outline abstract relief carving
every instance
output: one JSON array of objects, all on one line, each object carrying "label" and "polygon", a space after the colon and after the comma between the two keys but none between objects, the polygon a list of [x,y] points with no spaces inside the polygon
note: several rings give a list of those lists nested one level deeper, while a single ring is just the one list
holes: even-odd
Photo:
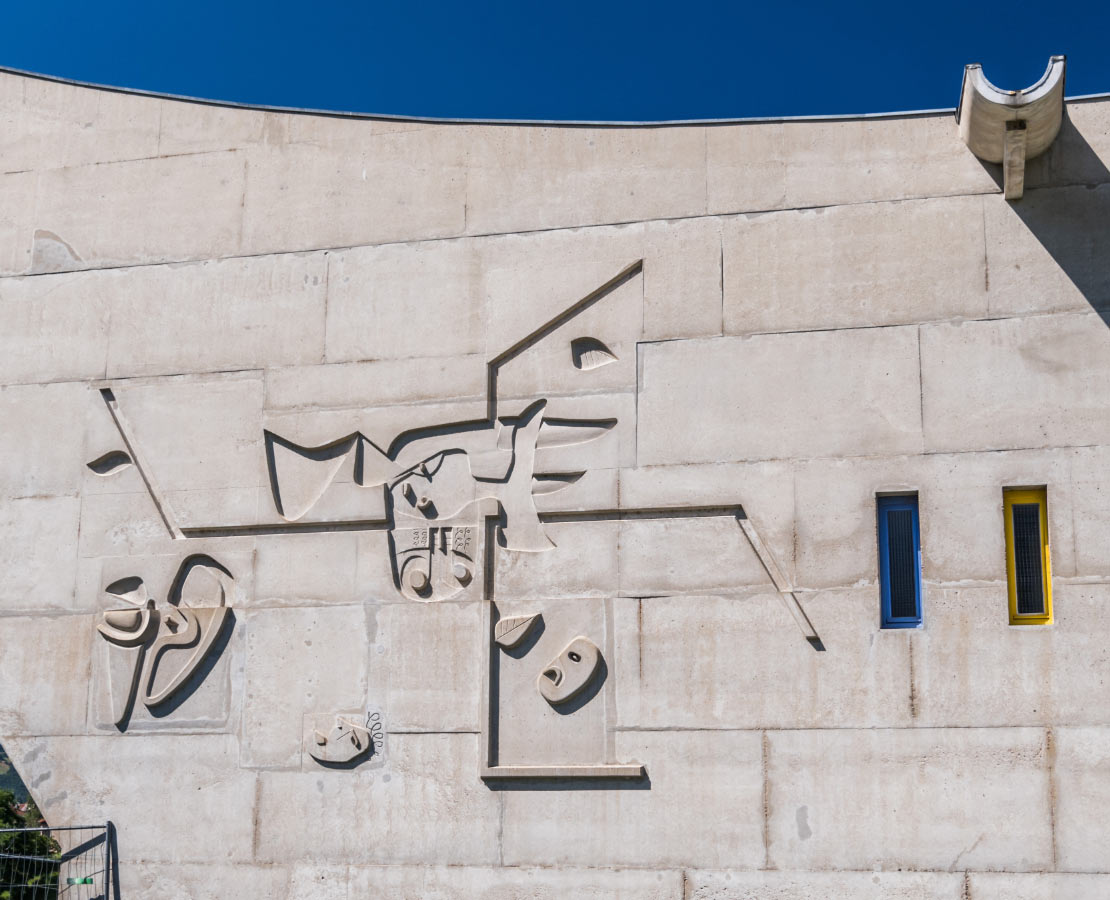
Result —
[{"label": "abstract relief carving", "polygon": [[309,756],[324,765],[337,765],[358,764],[373,755],[380,757],[384,752],[385,735],[382,715],[379,710],[371,709],[363,713],[322,714],[309,717],[305,743]]},{"label": "abstract relief carving", "polygon": [[231,573],[209,555],[195,554],[182,561],[164,603],[156,604],[141,577],[133,576],[118,580],[107,586],[105,592],[128,605],[104,611],[96,630],[113,647],[109,661],[109,676],[114,724],[122,730],[127,726],[137,696],[149,710],[156,710],[180,694],[208,657],[232,613],[226,603],[225,581],[232,578]]},{"label": "abstract relief carving", "polygon": [[572,361],[575,367],[581,370],[591,370],[617,361],[616,355],[600,340],[590,337],[580,337],[571,342]]},{"label": "abstract relief carving", "polygon": [[[241,526],[179,527],[111,388],[101,390],[123,446],[89,463],[91,471],[103,477],[134,465],[173,541],[299,531],[385,531],[388,549],[375,563],[388,568],[400,597],[419,602],[480,598],[482,613],[481,778],[639,778],[646,772],[639,762],[621,762],[612,716],[616,692],[606,664],[615,657],[614,597],[600,590],[583,599],[525,591],[521,597],[498,596],[498,578],[530,555],[559,550],[548,531],[549,523],[618,523],[634,519],[725,518],[736,522],[807,640],[819,648],[817,635],[784,576],[738,502],[696,508],[663,503],[628,506],[622,495],[626,450],[635,443],[635,366],[607,367],[641,336],[635,317],[616,316],[594,336],[572,337],[571,322],[642,275],[642,260],[631,265],[486,362],[486,416],[403,430],[390,440],[376,442],[360,429],[311,447],[265,429],[262,438],[275,513]],[[136,695],[149,707],[165,703],[198,671],[229,615],[222,586],[197,604],[167,597],[167,607],[156,607],[138,577],[116,582],[108,588],[126,606],[106,612],[98,630],[122,659],[111,671],[116,722],[125,723]],[[385,749],[381,716],[329,713],[305,717],[304,746],[308,756],[323,765],[354,766]],[[231,574],[211,558],[196,556],[191,571],[204,571],[219,584]],[[609,393],[624,374],[630,377],[622,392]],[[501,389],[516,399],[499,399]],[[525,356],[542,343],[543,352]]]},{"label": "abstract relief carving", "polygon": [[539,614],[513,616],[499,619],[495,626],[494,633],[494,638],[498,645],[507,650],[515,648],[521,644],[528,636],[539,618]]},{"label": "abstract relief carving", "polygon": [[553,705],[558,705],[573,699],[586,688],[598,670],[601,660],[600,650],[590,639],[578,635],[566,646],[560,654],[545,667],[537,677],[536,683],[537,689],[546,700]]},{"label": "abstract relief carving", "polygon": [[88,468],[98,475],[104,477],[114,474],[130,465],[132,460],[129,455],[122,451],[111,451],[86,464]]},{"label": "abstract relief carving", "polygon": [[474,578],[479,525],[485,510],[496,508],[501,514],[497,536],[499,545],[511,550],[537,552],[553,547],[539,519],[534,496],[556,492],[576,482],[583,472],[536,471],[537,452],[591,442],[603,436],[615,426],[616,419],[568,420],[544,416],[547,400],[530,403],[519,415],[499,417],[489,421],[419,429],[400,434],[385,451],[358,432],[324,447],[304,448],[267,431],[267,457],[275,503],[283,518],[293,521],[306,515],[348,461],[357,487],[385,490],[394,583],[405,598],[422,601],[445,600],[458,595]]}]

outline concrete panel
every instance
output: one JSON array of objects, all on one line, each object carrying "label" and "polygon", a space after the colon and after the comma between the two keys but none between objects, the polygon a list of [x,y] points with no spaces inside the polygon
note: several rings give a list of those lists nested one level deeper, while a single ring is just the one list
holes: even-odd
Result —
[{"label": "concrete panel", "polygon": [[243,213],[242,251],[248,254],[335,247],[449,236],[463,233],[466,216],[465,144],[455,132],[423,130],[369,135],[361,148],[333,150],[322,146],[282,144],[246,150],[247,174]]},{"label": "concrete panel", "polygon": [[980,197],[911,202],[866,204],[735,218],[724,224],[724,326],[726,333],[769,332],[900,324],[930,320],[985,316],[987,311],[985,255]]},{"label": "concrete panel", "polygon": [[854,731],[793,731],[768,733],[768,865],[782,869],[874,868],[957,869],[1006,868],[1025,870],[1049,867],[1053,857],[1050,819],[1047,754],[1043,729],[991,729],[905,729]]},{"label": "concrete panel", "polygon": [[930,451],[1003,449],[1096,444],[1110,442],[1110,331],[1097,314],[1076,315],[921,326],[921,355],[925,442]]},{"label": "concrete panel", "polygon": [[14,463],[0,470],[0,498],[38,497],[76,494],[82,483],[86,460],[82,456],[84,445],[81,435],[89,393],[86,385],[70,382],[52,384],[0,387],[0,421],[5,424],[0,430],[0,458]]},{"label": "concrete panel", "polygon": [[539,553],[497,550],[495,580],[498,598],[604,597],[618,593],[618,550],[620,525],[616,522],[582,522],[578,523],[547,523],[544,529],[557,548]]},{"label": "concrete panel", "polygon": [[[31,773],[24,769],[9,742],[10,737],[84,733],[90,669],[90,646],[93,624],[91,616],[66,616],[51,618],[39,615],[32,617],[3,617],[0,622],[0,737],[30,788],[37,789]],[[36,790],[35,797],[43,796]]]},{"label": "concrete panel", "polygon": [[[637,374],[636,342],[640,336],[643,313],[643,278],[637,274],[523,351],[497,367],[497,392],[500,399],[594,392],[629,391],[635,389]],[[586,266],[570,287],[555,288],[555,284],[567,281],[561,270],[541,269],[545,284],[531,271],[494,269],[486,277],[489,317],[499,323],[487,338],[487,354],[491,359],[539,332],[540,327],[628,268],[612,260]],[[608,363],[595,367],[579,366],[574,363],[573,342],[584,337],[601,341],[609,354]],[[514,306],[525,306],[519,299],[523,295],[532,298],[526,308],[532,315],[504,313]],[[531,310],[532,303],[543,298],[554,301],[542,305],[543,311]]]},{"label": "concrete panel", "polygon": [[0,333],[0,381],[5,384],[100,378],[104,377],[108,350],[110,296],[80,275],[65,275],[0,279],[0,315],[5,327]]},{"label": "concrete panel", "polygon": [[274,143],[285,139],[284,125],[292,116],[258,110],[213,106],[200,103],[187,103],[163,99],[159,104],[160,124],[158,135],[158,147],[160,155],[171,155],[245,149],[261,143]]},{"label": "concrete panel", "polygon": [[646,340],[685,338],[721,334],[722,264],[721,219],[694,219],[685,221],[657,222],[645,224],[643,332]]},{"label": "concrete panel", "polygon": [[816,122],[790,122],[782,124],[784,141],[789,150],[786,180],[786,206],[795,207],[998,192],[998,188],[989,172],[957,138],[951,115],[941,115],[879,120],[847,120]]},{"label": "concrete panel", "polygon": [[446,356],[484,352],[483,317],[479,301],[480,272],[474,244],[470,242],[433,243],[362,248],[329,255],[326,360],[330,362],[398,358]]},{"label": "concrete panel", "polygon": [[706,127],[707,191],[707,211],[711,214],[783,209],[786,205],[786,182],[789,150],[784,143],[783,123],[746,123]]},{"label": "concrete panel", "polygon": [[367,702],[367,648],[370,643],[366,617],[362,605],[330,608],[270,609],[245,612],[239,619],[247,640],[245,670],[247,706],[243,718],[240,765],[255,768],[300,768],[303,716],[310,713],[334,713],[363,708]]},{"label": "concrete panel", "polygon": [[148,476],[183,525],[241,524],[240,516],[257,507],[257,488],[268,486],[262,419],[262,379],[257,373],[237,373],[207,377],[123,382],[113,388],[120,412],[130,428],[136,446],[146,463]]},{"label": "concrete panel", "polygon": [[[721,332],[720,219],[699,218],[688,220],[646,222],[610,227],[597,227],[502,235],[474,241],[481,251],[489,317],[486,344],[489,355],[494,356],[533,332],[570,304],[584,298],[631,263],[642,259],[643,329],[646,336],[660,339],[687,336],[717,335]],[[608,341],[615,330],[623,341],[638,336],[637,322],[612,313],[613,299],[607,297],[597,303],[606,332],[594,335]]]},{"label": "concrete panel", "polygon": [[1078,498],[1070,474],[1071,455],[1068,451],[1050,450],[927,456],[920,482],[923,570],[927,581],[953,583],[981,581],[1000,582],[1006,579],[1003,503],[1004,486],[1046,485],[1048,500],[1048,524],[1053,576],[1058,577],[1075,575],[1075,537],[1073,509]]},{"label": "concrete panel", "polygon": [[622,732],[617,735],[616,748],[619,759],[640,761],[647,766],[650,788],[635,783],[626,789],[507,791],[502,795],[504,864],[511,865],[603,865],[659,867],[753,868],[763,864],[760,734],[747,732]]},{"label": "concrete panel", "polygon": [[732,504],[740,505],[787,579],[793,578],[795,546],[794,523],[794,473],[792,464],[784,462],[763,462],[750,464],[719,464],[660,466],[622,469],[620,473],[620,499],[622,507],[629,510],[646,509],[728,506]]},{"label": "concrete panel", "polygon": [[0,156],[6,171],[38,170],[157,156],[161,103],[157,99],[98,90],[0,72]]},{"label": "concrete panel", "polygon": [[856,460],[814,460],[795,464],[797,584],[806,589],[869,584],[878,586],[878,565],[876,495],[883,493],[918,492],[923,577],[927,584],[964,584],[1005,580],[1003,487],[1041,484],[1048,485],[1050,542],[1054,575],[1074,575],[1072,504],[1075,497],[1070,478],[1070,454],[1066,451],[1016,451],[1003,453],[971,453]]},{"label": "concrete panel", "polygon": [[348,605],[362,600],[356,578],[358,559],[358,535],[353,532],[335,533],[293,533],[261,536],[257,538],[257,549],[254,560],[255,583],[251,604],[255,606],[294,606],[331,604]]},{"label": "concrete panel", "polygon": [[352,897],[386,896],[393,900],[513,900],[518,897],[533,900],[562,900],[569,897],[584,900],[676,900],[683,895],[682,872],[645,869],[587,869],[571,868],[441,866],[394,866],[352,867],[350,871],[350,888]]},{"label": "concrete panel", "polygon": [[1055,829],[1057,848],[1057,864],[1059,868],[1076,872],[1106,872],[1108,867],[1106,849],[1110,834],[1110,826],[1104,813],[1110,800],[1110,728],[1104,727],[1058,728],[1053,731],[1056,757],[1053,771],[1055,787]]},{"label": "concrete panel", "polygon": [[708,131],[708,204],[710,213],[724,213],[995,192],[999,191],[992,177],[956,136],[950,114],[896,119],[769,123],[710,127]]},{"label": "concrete panel", "polygon": [[67,497],[52,498],[36,497],[27,499],[7,500],[0,504],[0,571],[4,572],[0,585],[0,610],[7,612],[23,611],[33,613],[74,609],[77,559],[76,558],[81,503],[77,498]]},{"label": "concrete panel", "polygon": [[[569,342],[579,336],[594,336],[610,346],[637,341],[642,331],[644,275],[630,271],[643,254],[642,228],[628,229],[592,229],[578,234],[576,240],[561,232],[550,240],[548,234],[507,236],[473,243],[482,250],[482,280],[488,324],[485,336],[485,354],[490,360],[525,341],[562,312],[596,294],[599,289],[625,271],[626,280],[589,305],[538,344],[525,350],[522,360],[556,349],[569,365],[571,358]],[[583,378],[605,374],[611,366],[580,373]],[[502,373],[515,363],[511,362],[502,367]],[[618,351],[619,356],[625,360],[629,354]]]},{"label": "concrete panel", "polygon": [[1066,104],[1066,111],[1059,135],[1044,153],[1027,164],[1025,182],[1027,189],[1070,184],[1091,185],[1103,183],[1110,179],[1110,105],[1103,100],[1094,99],[1085,101],[1072,100]]},{"label": "concrete panel", "polygon": [[81,527],[79,539],[79,550],[81,558],[159,554],[174,553],[173,539],[149,494],[143,491],[134,493],[87,494],[81,501]]},{"label": "concrete panel", "polygon": [[297,254],[217,261],[179,267],[149,266],[122,271],[90,274],[70,285],[75,294],[87,285],[111,298],[111,339],[107,365],[107,377],[236,370],[318,362],[324,355],[326,258],[321,254]]},{"label": "concrete panel", "polygon": [[[765,591],[727,597],[695,596],[641,599],[637,613],[639,642],[624,641],[617,646],[625,667],[619,669],[618,698],[621,724],[650,728],[724,728],[869,727],[911,724],[910,661],[906,633],[878,632],[878,602],[868,591],[803,594],[801,600],[826,649],[818,653],[805,639],[776,593]],[[637,692],[637,702],[626,706],[623,698]]]},{"label": "concrete panel", "polygon": [[955,873],[911,872],[722,872],[693,870],[686,873],[686,899],[691,900],[810,900],[816,896],[826,900],[968,900],[963,891],[963,875]]},{"label": "concrete panel", "polygon": [[1110,310],[1110,278],[1104,261],[1110,246],[1110,186],[1104,185],[1096,188],[1076,187],[1030,191],[1020,204],[1009,203],[1001,197],[984,198],[988,269],[990,278],[989,305],[991,316],[1011,316],[1045,312]]},{"label": "concrete panel", "polygon": [[970,896],[976,900],[1058,900],[1063,897],[1069,900],[1102,900],[1110,891],[1110,875],[1061,873],[1038,873],[1016,874],[983,872],[968,874]]},{"label": "concrete panel", "polygon": [[1074,533],[1075,574],[1082,576],[1110,576],[1110,506],[1107,502],[1107,492],[1110,488],[1107,484],[1106,474],[1110,469],[1110,451],[1103,446],[1075,450],[1071,460],[1073,491],[1071,496]]},{"label": "concrete panel", "polygon": [[368,640],[367,700],[385,711],[388,731],[478,731],[480,724],[480,714],[482,641],[481,610],[478,602],[417,603],[403,602],[366,607]]},{"label": "concrete panel", "polygon": [[279,115],[277,123],[270,123],[270,143],[279,143],[284,140],[294,144],[315,144],[329,147],[338,151],[363,150],[367,134],[376,135],[399,132],[453,130],[454,125],[389,119],[369,119],[338,116],[300,115]]},{"label": "concrete panel", "polygon": [[35,228],[35,200],[39,177],[38,172],[30,171],[19,173],[0,175],[0,208],[4,209],[5,214],[0,220],[0,276],[23,273],[30,269]]},{"label": "concrete panel", "polygon": [[700,215],[706,212],[705,128],[697,127],[645,129],[609,128],[521,128],[484,126],[468,128],[465,135],[469,146],[466,233],[489,234]]},{"label": "concrete panel", "polygon": [[244,183],[244,161],[238,153],[211,153],[140,160],[51,170],[40,173],[34,226],[54,236],[41,238],[69,247],[63,255],[50,254],[50,272],[221,257],[238,254]]},{"label": "concrete panel", "polygon": [[1009,626],[1005,585],[989,588],[927,591],[925,608],[926,628],[912,635],[916,718],[917,724],[953,726],[1009,726],[1039,724],[1100,724],[1110,720],[1110,699],[1103,688],[1110,678],[1110,653],[1105,642],[1110,585],[1056,584],[1053,594],[1054,626]]},{"label": "concrete panel", "polygon": [[266,390],[266,409],[271,410],[349,408],[450,400],[485,399],[487,391],[487,359],[480,354],[455,357],[387,359],[356,363],[296,366],[268,369],[265,374]]},{"label": "concrete panel", "polygon": [[[553,599],[530,598],[526,600],[499,599],[496,607],[501,618],[538,615],[539,620],[517,652],[504,652],[494,643],[490,682],[494,699],[489,710],[496,729],[496,765],[585,765],[624,762],[615,757],[607,731],[612,718],[613,696],[610,664],[614,660],[609,637],[608,603],[594,598]],[[538,689],[539,675],[579,636],[585,636],[601,653],[597,672],[584,683],[584,691],[559,706],[549,702]],[[570,664],[564,659],[561,667],[568,678],[572,677]]]},{"label": "concrete panel", "polygon": [[[226,864],[192,863],[169,866],[122,859],[119,872],[120,894],[131,900],[155,900],[167,896],[188,897],[192,900],[224,900],[229,897],[259,896],[277,900],[295,900],[306,895],[289,892],[293,875],[289,867]],[[346,869],[341,869],[336,873],[346,889]],[[335,900],[345,900],[345,893],[337,896]]]},{"label": "concrete panel", "polygon": [[441,865],[494,865],[498,863],[499,798],[477,779],[479,736],[458,734],[416,735],[390,734],[386,768],[337,771],[320,768],[316,773],[262,772],[257,815],[258,826],[256,860],[271,863],[297,858],[356,865],[374,863],[426,865],[430,859]]},{"label": "concrete panel", "polygon": [[[256,786],[254,774],[236,769],[237,743],[232,735],[145,735],[137,739],[114,736],[4,739],[4,747],[27,782],[47,822],[92,823],[114,821],[122,858],[162,864],[196,863],[210,865],[247,862],[251,857]],[[182,837],[182,822],[209,824],[191,829],[187,840]]]},{"label": "concrete panel", "polygon": [[756,586],[771,587],[771,580],[734,515],[664,519],[628,520],[621,523],[619,552],[620,594],[628,596],[651,596],[697,592],[731,591],[743,587]]},{"label": "concrete panel", "polygon": [[644,465],[826,455],[853,455],[910,452],[921,448],[917,334],[915,328],[878,328],[847,331],[700,340],[644,345],[638,429],[638,465]]}]

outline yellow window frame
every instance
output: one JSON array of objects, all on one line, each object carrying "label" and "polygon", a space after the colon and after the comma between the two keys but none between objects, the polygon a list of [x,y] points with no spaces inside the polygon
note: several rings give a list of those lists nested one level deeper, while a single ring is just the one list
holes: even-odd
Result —
[{"label": "yellow window frame", "polygon": [[[1052,599],[1051,559],[1048,529],[1047,488],[1004,488],[1005,543],[1010,625],[1036,625],[1051,624],[1053,620]],[[1013,520],[1013,508],[1014,504],[1035,504],[1039,506],[1039,520],[1041,532],[1041,550],[1044,608],[1044,613],[1022,614],[1018,612],[1016,565]]]}]

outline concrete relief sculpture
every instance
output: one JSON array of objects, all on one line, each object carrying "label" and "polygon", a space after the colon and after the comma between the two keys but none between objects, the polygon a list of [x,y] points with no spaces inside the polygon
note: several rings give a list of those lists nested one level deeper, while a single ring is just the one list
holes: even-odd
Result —
[{"label": "concrete relief sculpture", "polygon": [[617,420],[563,420],[543,416],[547,401],[541,399],[527,406],[519,415],[499,417],[483,423],[460,423],[416,430],[399,435],[385,451],[358,432],[322,448],[303,448],[277,435],[266,432],[267,458],[275,504],[282,517],[293,522],[307,514],[347,461],[351,465],[356,487],[384,490],[395,586],[405,598],[422,601],[445,600],[457,596],[474,578],[479,523],[489,509],[500,513],[497,540],[505,549],[535,552],[553,547],[539,519],[534,496],[556,492],[574,483],[583,472],[536,471],[537,451],[585,443],[605,436]]},{"label": "concrete relief sculpture", "polygon": [[588,638],[579,635],[573,639],[554,660],[547,665],[536,678],[537,691],[553,706],[565,703],[577,696],[587,687],[597,672],[601,661],[601,654],[599,648]]},{"label": "concrete relief sculpture", "polygon": [[144,581],[138,575],[118,580],[104,588],[106,593],[126,605],[104,611],[96,630],[113,648],[109,658],[109,677],[114,724],[121,730],[125,729],[137,698],[149,710],[156,711],[183,692],[208,658],[230,617],[224,581],[232,578],[231,573],[211,556],[198,554],[187,557],[181,564],[167,596],[159,604],[151,597]]},{"label": "concrete relief sculpture", "polygon": [[[106,478],[135,467],[173,542],[309,529],[315,532],[367,530],[388,532],[388,552],[376,563],[389,569],[399,596],[417,602],[478,598],[484,607],[481,778],[638,778],[646,772],[639,762],[617,762],[612,717],[615,696],[605,661],[614,651],[612,598],[521,600],[497,596],[498,554],[546,554],[557,549],[547,524],[619,522],[628,519],[723,517],[735,520],[806,638],[820,649],[818,638],[788,583],[739,503],[680,508],[664,503],[635,508],[621,505],[617,482],[622,446],[634,442],[635,423],[620,420],[635,409],[636,374],[612,348],[631,347],[641,336],[635,315],[610,316],[613,333],[583,334],[578,317],[610,296],[639,299],[626,289],[643,274],[639,260],[487,361],[486,417],[403,430],[385,445],[356,430],[323,445],[310,446],[266,429],[262,435],[270,492],[278,520],[263,516],[263,523],[180,527],[111,388],[100,390],[121,444],[87,464],[96,476]],[[136,697],[152,709],[168,702],[196,677],[230,614],[223,585],[231,573],[208,555],[188,556],[165,603],[157,607],[139,578],[122,579],[108,588],[125,605],[106,611],[98,629],[118,658],[112,662],[113,714],[122,730]],[[384,732],[381,720],[345,712],[306,715],[304,754],[321,765],[354,766],[381,752]],[[564,491],[573,499],[563,507],[549,497]],[[596,497],[581,485],[602,485]],[[500,389],[518,399],[500,401]]]},{"label": "concrete relief sculpture", "polygon": [[497,621],[494,631],[494,639],[499,646],[506,650],[518,647],[531,633],[533,628],[540,618],[539,614],[506,617]]},{"label": "concrete relief sculpture", "polygon": [[343,767],[357,765],[374,756],[380,761],[384,754],[385,734],[381,710],[371,709],[362,713],[323,714],[306,717],[305,749],[310,757],[322,765]]},{"label": "concrete relief sculpture", "polygon": [[601,341],[592,337],[580,337],[571,342],[572,361],[575,367],[581,370],[591,370],[617,361],[617,356]]}]

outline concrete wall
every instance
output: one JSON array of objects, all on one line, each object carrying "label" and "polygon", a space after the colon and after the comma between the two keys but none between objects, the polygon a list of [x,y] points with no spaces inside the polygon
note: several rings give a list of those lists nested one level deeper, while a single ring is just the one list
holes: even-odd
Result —
[{"label": "concrete wall", "polygon": [[[0,87],[0,738],[51,824],[117,823],[123,896],[745,898],[1095,898],[1110,895],[1110,503],[1110,101],[1073,103],[1057,144],[1028,168],[1023,201],[1002,200],[998,172],[970,155],[950,116],[634,129],[423,124],[236,110],[86,89],[3,74]],[[417,459],[396,437],[417,427],[430,448],[466,450],[473,480],[447,478],[446,494],[464,493],[451,540],[473,525],[471,550],[444,559],[473,569],[441,599],[422,603],[399,590],[390,560],[421,520],[367,471]],[[104,639],[104,611],[151,598],[165,628],[182,561],[199,553],[216,562],[190,573],[176,599],[204,618],[225,605],[232,617],[169,704],[135,707],[117,724],[135,653]],[[1001,494],[1004,485],[1048,486],[1055,622],[1038,628],[1008,625]],[[925,589],[922,629],[880,629],[875,494],[919,492]],[[536,675],[579,633],[598,646],[604,666],[579,698],[554,708],[535,691]],[[370,754],[345,767],[316,762],[313,729],[374,712],[385,725]],[[489,486],[525,464],[524,410],[544,398],[532,491]],[[516,650],[491,642],[491,618],[540,613],[544,620]],[[511,765],[585,768],[502,778],[489,768]],[[553,436],[569,421],[598,434],[560,444]],[[583,474],[559,492],[542,493],[558,473]]]}]

